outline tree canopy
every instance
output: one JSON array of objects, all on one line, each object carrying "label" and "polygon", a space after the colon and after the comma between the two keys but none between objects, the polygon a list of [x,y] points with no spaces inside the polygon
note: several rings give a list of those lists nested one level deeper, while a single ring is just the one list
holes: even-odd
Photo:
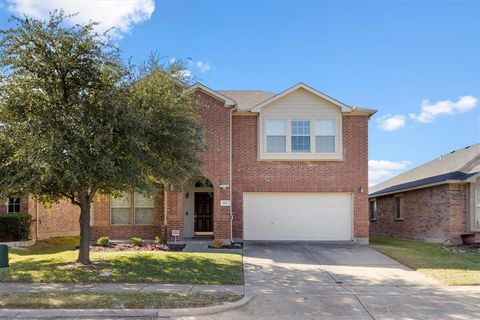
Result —
[{"label": "tree canopy", "polygon": [[201,148],[194,100],[186,89],[181,64],[163,65],[155,58],[138,68],[123,62],[119,50],[110,40],[108,34],[99,34],[94,31],[95,23],[71,26],[65,24],[69,16],[61,12],[53,12],[48,21],[12,17],[13,27],[0,32],[0,195],[14,195],[31,194],[42,202],[53,202],[65,198],[81,208],[81,243],[79,262],[89,263],[88,245],[90,204],[97,193],[116,193],[132,189],[152,193],[159,184],[178,181],[196,172],[199,163],[194,153]]}]

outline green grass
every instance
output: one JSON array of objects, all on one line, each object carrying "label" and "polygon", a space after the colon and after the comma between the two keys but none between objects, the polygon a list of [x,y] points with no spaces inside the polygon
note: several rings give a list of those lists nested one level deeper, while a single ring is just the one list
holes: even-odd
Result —
[{"label": "green grass", "polygon": [[410,240],[403,240],[381,237],[370,237],[370,243],[373,248],[389,256],[407,266],[447,285],[480,285],[480,253],[471,251],[463,252],[453,252],[442,249],[441,245],[414,241]]},{"label": "green grass", "polygon": [[16,292],[14,293],[0,293],[0,308],[21,308],[44,309],[54,308],[77,309],[97,309],[101,308],[110,309],[155,309],[178,308],[203,307],[228,302],[233,302],[239,300],[242,296],[233,294],[203,294],[197,293],[185,294],[163,293],[72,293],[62,292],[36,293]]},{"label": "green grass", "polygon": [[[77,259],[78,252],[75,248],[78,243],[78,238],[56,238],[36,245],[26,250],[11,250],[9,255],[10,261],[10,267],[0,269],[0,282],[5,282],[92,283],[160,283],[193,284],[243,284],[243,276],[242,256],[238,254],[165,252],[99,252],[91,253],[91,259],[95,263],[91,266],[80,266],[72,263]],[[112,274],[107,277],[100,276],[100,272],[108,272]]]}]

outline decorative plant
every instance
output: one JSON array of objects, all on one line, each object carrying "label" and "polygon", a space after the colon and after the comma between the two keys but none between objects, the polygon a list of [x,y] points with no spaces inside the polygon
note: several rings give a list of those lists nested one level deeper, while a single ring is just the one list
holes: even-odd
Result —
[{"label": "decorative plant", "polygon": [[223,239],[215,239],[214,241],[213,239],[212,246],[215,248],[222,248],[224,246],[225,242]]},{"label": "decorative plant", "polygon": [[98,238],[96,242],[97,245],[105,247],[108,246],[108,245],[110,241],[109,237],[105,236],[101,236],[103,237]]},{"label": "decorative plant", "polygon": [[154,243],[158,245],[162,244],[166,244],[167,242],[166,236],[162,235],[160,236],[156,236],[155,239]]},{"label": "decorative plant", "polygon": [[136,246],[140,247],[144,245],[144,240],[138,237],[134,237],[132,238],[131,239],[131,243],[135,246]]}]

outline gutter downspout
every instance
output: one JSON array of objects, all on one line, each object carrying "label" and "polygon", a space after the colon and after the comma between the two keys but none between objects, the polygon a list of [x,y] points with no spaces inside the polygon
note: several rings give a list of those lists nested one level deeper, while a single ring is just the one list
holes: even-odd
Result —
[{"label": "gutter downspout", "polygon": [[35,232],[35,241],[36,243],[39,239],[39,226],[38,209],[38,201],[39,200],[35,199]]},{"label": "gutter downspout", "polygon": [[166,228],[167,226],[167,218],[168,202],[167,185],[164,185],[164,219],[163,224]]},{"label": "gutter downspout", "polygon": [[232,154],[233,146],[232,148],[233,140],[232,142],[233,134],[233,130],[232,126],[233,120],[232,122],[233,114],[233,108],[231,108],[230,111],[230,164],[229,168],[230,174],[230,189],[229,187],[230,193],[230,197],[229,195],[230,201],[230,243],[233,243],[233,208],[232,210],[233,203],[232,196],[233,192],[232,191],[233,187],[232,180],[232,161],[233,157]]}]

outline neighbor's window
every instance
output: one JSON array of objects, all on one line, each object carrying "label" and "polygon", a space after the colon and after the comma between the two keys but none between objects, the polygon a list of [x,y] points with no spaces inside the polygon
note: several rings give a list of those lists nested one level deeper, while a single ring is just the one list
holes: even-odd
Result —
[{"label": "neighbor's window", "polygon": [[310,120],[291,120],[291,152],[310,152]]},{"label": "neighbor's window", "polygon": [[10,213],[19,213],[20,211],[20,198],[18,197],[10,197],[8,200],[8,205],[7,212]]},{"label": "neighbor's window", "polygon": [[321,119],[315,121],[315,138],[316,142],[315,149],[317,153],[330,153],[335,152],[335,119]]},{"label": "neighbor's window", "polygon": [[111,197],[111,224],[131,224],[131,193],[124,193],[118,197]]},{"label": "neighbor's window", "polygon": [[268,119],[265,124],[266,124],[265,130],[266,134],[267,152],[272,153],[286,153],[286,119]]},{"label": "neighbor's window", "polygon": [[480,227],[480,180],[477,180],[476,187],[476,199],[475,203],[476,219],[476,226],[479,227]]},{"label": "neighbor's window", "polygon": [[154,198],[150,196],[147,196],[137,193],[134,194],[135,204],[134,212],[135,218],[135,224],[154,224]]},{"label": "neighbor's window", "polygon": [[369,207],[370,215],[370,220],[375,221],[377,218],[377,204],[376,200],[372,200],[374,201],[370,201],[370,209]]},{"label": "neighbor's window", "polygon": [[396,219],[399,220],[403,219],[403,197],[396,197],[395,200],[395,205]]}]

